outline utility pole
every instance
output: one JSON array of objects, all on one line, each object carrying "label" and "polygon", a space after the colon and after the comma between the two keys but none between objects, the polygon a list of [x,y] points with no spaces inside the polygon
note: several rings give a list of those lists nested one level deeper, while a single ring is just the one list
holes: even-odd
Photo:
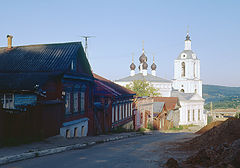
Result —
[{"label": "utility pole", "polygon": [[213,114],[213,105],[211,101],[210,103],[210,108],[212,119],[215,120],[215,118]]},{"label": "utility pole", "polygon": [[88,46],[88,39],[96,36],[82,36],[80,37],[84,38],[85,42],[85,49],[84,47],[85,53],[87,58],[89,59],[87,50]]}]

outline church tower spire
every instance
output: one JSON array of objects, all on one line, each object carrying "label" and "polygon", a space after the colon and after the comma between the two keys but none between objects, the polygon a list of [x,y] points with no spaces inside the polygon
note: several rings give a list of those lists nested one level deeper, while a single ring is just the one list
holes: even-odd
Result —
[{"label": "church tower spire", "polygon": [[130,76],[134,76],[135,75],[135,71],[136,65],[134,63],[134,53],[132,53],[132,62],[130,66],[130,71],[131,69],[130,74]]},{"label": "church tower spire", "polygon": [[156,67],[157,67],[155,63],[155,58],[153,54],[153,64],[151,65],[152,73],[153,76],[156,76]]},{"label": "church tower spire", "polygon": [[144,52],[144,40],[143,43],[142,54],[139,58],[140,63],[139,68],[140,73],[142,73],[145,77],[147,74],[147,70],[148,66],[147,62],[147,58]]},{"label": "church tower spire", "polygon": [[191,50],[191,42],[189,32],[189,30],[187,30],[187,34],[185,42],[185,49],[183,50]]}]

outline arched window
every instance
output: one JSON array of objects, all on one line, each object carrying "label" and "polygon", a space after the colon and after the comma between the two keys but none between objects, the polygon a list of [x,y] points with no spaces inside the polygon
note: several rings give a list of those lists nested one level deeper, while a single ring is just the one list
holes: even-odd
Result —
[{"label": "arched window", "polygon": [[86,127],[82,126],[81,131],[81,136],[85,136],[85,128]]},{"label": "arched window", "polygon": [[194,70],[194,77],[196,77],[196,63],[194,63],[193,72]]},{"label": "arched window", "polygon": [[66,131],[66,138],[70,138],[71,137],[70,132],[70,130],[68,128]]},{"label": "arched window", "polygon": [[184,89],[181,89],[180,92],[184,93]]},{"label": "arched window", "polygon": [[76,126],[74,129],[74,137],[78,137],[78,128]]},{"label": "arched window", "polygon": [[185,62],[182,62],[181,66],[182,64],[182,75],[180,76],[185,77]]}]

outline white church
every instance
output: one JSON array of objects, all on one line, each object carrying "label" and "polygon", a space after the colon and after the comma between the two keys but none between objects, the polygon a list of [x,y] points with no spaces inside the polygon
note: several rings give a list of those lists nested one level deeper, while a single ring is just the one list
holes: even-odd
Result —
[{"label": "white church", "polygon": [[139,73],[135,73],[136,66],[133,61],[130,67],[130,76],[117,80],[114,82],[120,85],[125,86],[129,84],[135,80],[145,80],[149,82],[152,86],[158,89],[162,97],[178,97],[181,105],[180,112],[180,116],[179,125],[187,125],[191,124],[203,126],[207,124],[207,116],[204,110],[204,100],[202,97],[202,82],[200,78],[200,61],[192,50],[191,47],[191,40],[188,32],[187,34],[185,44],[185,48],[174,61],[174,79],[170,80],[164,79],[156,76],[156,69],[157,67],[153,58],[153,63],[151,66],[151,74],[148,73],[147,57],[144,52],[144,48],[142,54],[139,58],[140,63],[139,68]]}]

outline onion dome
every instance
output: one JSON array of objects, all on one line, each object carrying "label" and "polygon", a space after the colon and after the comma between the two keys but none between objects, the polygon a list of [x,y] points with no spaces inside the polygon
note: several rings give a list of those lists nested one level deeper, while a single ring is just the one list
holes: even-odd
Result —
[{"label": "onion dome", "polygon": [[139,59],[140,63],[147,62],[147,58],[144,53],[139,57]]},{"label": "onion dome", "polygon": [[132,70],[135,70],[136,66],[133,62],[130,66],[131,71]]},{"label": "onion dome", "polygon": [[157,67],[155,63],[154,62],[151,66],[152,71],[153,70],[156,70],[156,66]]},{"label": "onion dome", "polygon": [[142,65],[143,69],[147,69],[148,67],[148,65],[145,61]]}]

